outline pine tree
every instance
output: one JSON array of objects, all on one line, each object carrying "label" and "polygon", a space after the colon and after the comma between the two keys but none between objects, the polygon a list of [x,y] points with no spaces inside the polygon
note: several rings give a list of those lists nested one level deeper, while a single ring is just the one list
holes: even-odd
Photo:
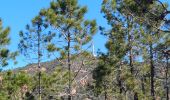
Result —
[{"label": "pine tree", "polygon": [[[107,19],[108,23],[112,28],[109,30],[104,32],[104,33],[109,39],[107,45],[106,43],[106,47],[108,50],[108,54],[104,55],[104,59],[107,59],[103,61],[108,64],[102,66],[108,66],[108,70],[113,70],[110,72],[111,73],[115,73],[113,72],[112,71],[116,71],[112,69],[119,67],[117,66],[121,67],[116,69],[117,75],[113,74],[113,76],[118,76],[116,77],[117,81],[117,85],[120,89],[119,88],[119,92],[122,96],[125,91],[125,95],[128,91],[134,92],[134,99],[136,98],[137,100],[137,94],[135,89],[136,87],[132,88],[132,85],[136,85],[137,86],[137,83],[135,83],[139,80],[135,78],[135,74],[136,74],[135,70],[138,69],[135,65],[137,65],[135,61],[135,56],[138,56],[139,50],[138,51],[139,45],[138,47],[139,39],[139,34],[137,30],[141,29],[140,28],[139,25],[138,25],[130,14],[130,13],[126,11],[126,9],[120,7],[120,5],[114,6],[116,5],[113,4],[117,2],[107,0],[109,1],[103,1],[102,8],[102,12],[103,12],[105,16],[103,16]],[[101,68],[98,70],[102,70]],[[99,73],[98,73],[99,75],[101,74]],[[133,98],[133,96],[130,97]]]},{"label": "pine tree", "polygon": [[161,72],[164,73],[158,78],[162,80],[164,85],[163,84],[164,89],[164,93],[166,97],[166,100],[169,100],[169,77],[168,77],[170,73],[169,72],[169,57],[170,55],[168,46],[169,44],[169,39],[170,41],[169,35],[168,33],[164,33],[161,39],[164,41],[160,41],[160,42],[156,48],[158,57],[159,60],[156,61],[159,62],[163,64]]},{"label": "pine tree", "polygon": [[67,59],[67,66],[69,71],[68,90],[68,99],[71,100],[72,81],[70,81],[74,78],[71,75],[72,66],[71,62],[72,64],[73,55],[79,54],[82,53],[83,45],[87,45],[92,38],[92,37],[96,32],[96,24],[95,20],[86,20],[85,21],[84,16],[87,11],[87,7],[80,7],[78,4],[77,0],[58,0],[51,2],[50,8],[41,10],[40,15],[44,17],[47,22],[53,27],[55,33],[56,33],[55,37],[53,37],[53,41],[50,41],[50,43],[48,47],[53,48],[55,49],[49,51],[54,52],[59,52],[61,56],[61,58]]},{"label": "pine tree", "polygon": [[[50,32],[46,32],[46,30],[45,30],[48,26],[48,25],[44,23],[43,19],[39,16],[35,17],[32,21],[32,24],[30,25],[26,25],[26,30],[28,30],[24,33],[22,30],[19,34],[21,39],[20,38],[19,48],[20,52],[25,56],[31,60],[32,58],[33,60],[32,64],[33,62],[34,64],[36,60],[38,68],[39,69],[38,74],[38,83],[37,81],[38,89],[39,99],[41,100],[41,87],[42,89],[41,82],[41,63],[43,58],[46,57],[47,57],[47,40],[48,42],[50,38],[53,34]],[[35,55],[32,55],[33,54]]]},{"label": "pine tree", "polygon": [[31,87],[32,78],[26,73],[25,72],[21,72],[15,73],[11,71],[7,71],[7,72],[1,74],[1,78],[2,76],[3,78],[1,81],[1,85],[0,96],[1,94],[0,98],[4,100],[11,99],[23,99],[25,98],[25,94],[29,92],[29,90]]},{"label": "pine tree", "polygon": [[15,57],[18,55],[17,52],[10,52],[10,50],[6,47],[10,44],[9,31],[10,33],[10,28],[8,27],[4,29],[4,27],[2,25],[2,21],[0,18],[0,67],[4,67],[8,65],[8,60],[12,59],[15,60]]}]

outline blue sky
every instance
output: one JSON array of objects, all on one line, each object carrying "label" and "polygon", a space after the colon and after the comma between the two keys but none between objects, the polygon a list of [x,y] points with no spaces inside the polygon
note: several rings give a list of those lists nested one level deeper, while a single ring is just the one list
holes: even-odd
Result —
[{"label": "blue sky", "polygon": [[[20,30],[24,30],[26,24],[30,23],[31,19],[35,17],[42,8],[46,8],[49,6],[50,0],[1,0],[0,7],[0,17],[3,21],[3,26],[5,27],[9,26],[11,28],[10,37],[12,39],[9,48],[13,51],[17,50],[17,46],[19,42],[19,38],[18,34]],[[103,0],[78,0],[79,4],[83,6],[88,6],[88,12],[85,17],[87,19],[96,19],[98,24],[99,25],[106,26],[107,28],[107,23],[105,19],[103,17],[100,12],[100,8],[102,1]],[[94,38],[95,50],[101,49],[102,51],[106,51],[105,47],[104,46],[105,42],[105,38],[103,36],[102,37],[98,31]],[[18,64],[17,65],[13,65],[11,64],[7,67],[5,69],[21,67],[24,66],[29,63],[22,55],[21,55],[17,57]]]}]

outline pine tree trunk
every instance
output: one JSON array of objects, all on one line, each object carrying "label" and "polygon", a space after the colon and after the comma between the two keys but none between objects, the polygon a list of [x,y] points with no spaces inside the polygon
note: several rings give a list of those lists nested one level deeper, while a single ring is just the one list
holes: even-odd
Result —
[{"label": "pine tree trunk", "polygon": [[104,81],[104,90],[105,100],[107,100],[107,94],[106,87],[106,83]]},{"label": "pine tree trunk", "polygon": [[67,57],[68,55],[67,61],[68,59],[68,63],[69,77],[69,91],[68,100],[71,100],[71,69],[70,56],[70,41],[71,43],[70,38],[70,33],[68,31],[68,44],[67,47],[68,53]]},{"label": "pine tree trunk", "polygon": [[117,80],[119,89],[119,93],[122,94],[123,91],[122,86],[122,82],[120,78],[121,70],[119,68],[118,73],[118,75]]},{"label": "pine tree trunk", "polygon": [[[132,36],[129,30],[129,25],[130,21],[128,16],[127,18],[128,22],[128,40],[130,48],[129,46],[130,50],[129,48],[129,60],[130,64],[129,62],[130,70],[130,71],[133,77],[134,77],[134,73],[133,62],[133,57],[132,44]],[[134,92],[134,100],[138,100],[138,96],[137,92]],[[133,22],[132,23],[133,25]]]},{"label": "pine tree trunk", "polygon": [[145,96],[145,88],[144,84],[145,80],[145,76],[143,74],[141,81],[142,91]]},{"label": "pine tree trunk", "polygon": [[150,48],[150,72],[151,76],[149,77],[151,77],[150,82],[151,80],[151,89],[150,93],[151,91],[151,95],[153,99],[154,100],[155,100],[155,96],[154,85],[154,70],[153,57],[153,47],[151,46],[153,46],[151,42],[149,46]]},{"label": "pine tree trunk", "polygon": [[40,67],[41,69],[40,64],[40,59],[41,55],[40,48],[40,31],[39,33],[40,29],[41,31],[40,26],[38,22],[38,67],[39,71],[38,80],[38,85],[39,83],[38,87],[39,85],[38,90],[39,96],[39,100],[41,100],[41,72]]},{"label": "pine tree trunk", "polygon": [[168,79],[168,70],[169,72],[168,66],[169,68],[168,63],[168,54],[164,55],[166,56],[166,100],[169,100],[169,92]]},{"label": "pine tree trunk", "polygon": [[132,47],[132,36],[129,30],[130,29],[129,25],[130,27],[129,23],[130,23],[129,15],[127,18],[128,22],[127,20],[128,26],[127,25],[128,29],[127,33],[128,31],[128,35],[129,49],[129,57],[130,65],[129,63],[131,73],[133,76],[133,60]]},{"label": "pine tree trunk", "polygon": [[119,79],[118,83],[119,85],[119,89],[120,89],[119,93],[122,94],[123,90],[122,89],[122,83],[120,79]]},{"label": "pine tree trunk", "polygon": [[135,91],[134,96],[134,100],[138,100],[138,95]]},{"label": "pine tree trunk", "polygon": [[134,71],[133,66],[133,60],[132,56],[133,58],[132,51],[132,47],[130,50],[130,58],[129,56],[130,60],[131,73],[133,76]]}]

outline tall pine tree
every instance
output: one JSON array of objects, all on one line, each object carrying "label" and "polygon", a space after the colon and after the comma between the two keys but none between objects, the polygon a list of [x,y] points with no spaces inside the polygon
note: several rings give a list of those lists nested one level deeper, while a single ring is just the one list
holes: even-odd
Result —
[{"label": "tall pine tree", "polygon": [[25,54],[23,55],[27,57],[25,58],[31,61],[28,62],[33,63],[37,63],[37,69],[39,70],[38,73],[38,80],[37,84],[39,97],[38,96],[39,100],[41,100],[41,88],[42,90],[41,82],[42,84],[41,79],[41,63],[44,58],[47,58],[47,41],[49,41],[49,40],[52,35],[52,33],[45,30],[48,26],[49,25],[45,24],[41,17],[42,16],[38,16],[36,17],[35,17],[32,21],[31,25],[26,25],[26,32],[20,31],[19,36],[20,34],[20,42],[18,46],[21,53],[21,54]]},{"label": "tall pine tree", "polygon": [[80,54],[81,54],[85,45],[87,46],[92,37],[96,32],[97,28],[96,27],[96,21],[94,20],[85,20],[84,15],[85,15],[87,11],[87,7],[80,7],[78,4],[77,0],[55,0],[57,1],[53,1],[48,9],[42,9],[40,13],[40,14],[50,25],[54,31],[55,32],[55,36],[53,37],[52,41],[49,42],[49,46],[47,46],[54,49],[50,50],[51,52],[55,52],[60,54],[61,58],[67,59],[67,66],[69,71],[68,90],[68,99],[71,100],[72,82],[73,77],[72,76],[71,74],[72,68],[73,55]]}]

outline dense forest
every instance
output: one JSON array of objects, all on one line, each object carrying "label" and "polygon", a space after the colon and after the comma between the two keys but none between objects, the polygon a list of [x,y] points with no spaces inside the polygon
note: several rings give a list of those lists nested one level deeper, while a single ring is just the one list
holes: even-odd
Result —
[{"label": "dense forest", "polygon": [[[106,20],[109,27],[98,25],[96,19],[90,20],[85,17],[88,7],[79,5],[78,0],[52,0],[48,8],[42,8],[37,16],[35,16],[25,28],[25,29],[19,32],[20,40],[17,51],[13,52],[8,48],[11,42],[9,35],[10,33],[10,27],[3,27],[3,21],[0,19],[0,68],[8,66],[10,60],[16,64],[17,64],[16,56],[22,55],[29,60],[32,59],[37,63],[31,63],[24,67],[5,71],[1,70],[0,75],[0,100],[170,100],[170,72],[169,68],[170,48],[170,17],[169,19],[170,12],[168,4],[162,0],[103,0],[101,6],[101,13]],[[103,37],[107,39],[105,46],[107,52],[98,51],[96,55],[88,49],[90,48],[94,48],[93,42],[94,36],[99,31]],[[51,55],[56,57],[50,61],[44,62],[41,59],[50,59]]]}]

